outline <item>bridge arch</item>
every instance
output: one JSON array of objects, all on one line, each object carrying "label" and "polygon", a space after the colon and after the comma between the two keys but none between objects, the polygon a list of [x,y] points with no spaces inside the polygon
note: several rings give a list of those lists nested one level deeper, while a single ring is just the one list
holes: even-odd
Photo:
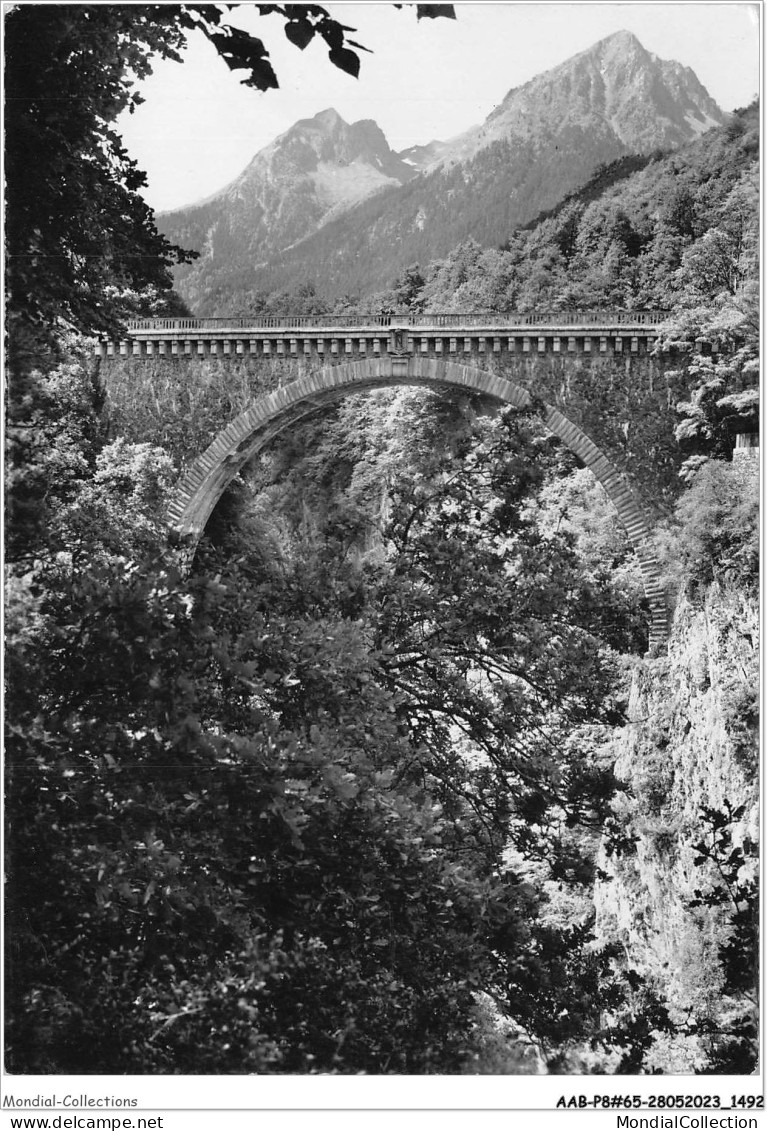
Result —
[{"label": "bridge arch", "polygon": [[[533,400],[524,388],[489,371],[436,358],[392,354],[346,363],[328,365],[262,396],[220,432],[211,445],[198,457],[180,480],[167,512],[170,525],[195,545],[221,495],[239,471],[275,437],[320,406],[357,392],[397,385],[417,385],[435,388],[458,388],[485,395],[519,409],[531,409]],[[598,479],[610,498],[636,552],[651,612],[650,647],[659,646],[667,636],[667,608],[659,568],[650,544],[650,524],[643,506],[626,480],[587,435],[555,407],[545,404],[540,411],[541,420],[573,451]]]}]

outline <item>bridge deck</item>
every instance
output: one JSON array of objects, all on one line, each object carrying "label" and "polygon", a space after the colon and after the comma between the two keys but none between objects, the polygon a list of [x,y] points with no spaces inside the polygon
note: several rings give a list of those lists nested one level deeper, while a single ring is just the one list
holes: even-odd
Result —
[{"label": "bridge deck", "polygon": [[119,342],[97,342],[96,353],[102,356],[154,356],[229,355],[345,357],[386,354],[427,354],[432,355],[502,353],[648,353],[653,347],[666,311],[565,310],[559,311],[449,313],[355,315],[287,315],[276,317],[172,318],[134,320],[127,324],[127,337]]},{"label": "bridge deck", "polygon": [[131,338],[136,334],[166,332],[182,334],[206,331],[221,333],[271,330],[281,332],[291,330],[333,333],[345,329],[375,332],[393,327],[416,328],[426,331],[449,329],[459,334],[463,331],[524,330],[532,327],[549,331],[620,330],[624,332],[631,328],[645,331],[662,323],[668,316],[667,311],[653,310],[627,311],[601,310],[564,310],[556,311],[450,313],[299,315],[140,319],[127,323]]}]

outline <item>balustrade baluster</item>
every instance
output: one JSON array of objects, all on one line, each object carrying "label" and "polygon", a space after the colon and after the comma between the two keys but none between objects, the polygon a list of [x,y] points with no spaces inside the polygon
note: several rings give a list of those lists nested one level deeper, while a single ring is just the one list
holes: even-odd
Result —
[{"label": "balustrade baluster", "polygon": [[[664,310],[598,310],[472,312],[464,314],[450,311],[427,313],[413,311],[398,315],[379,313],[363,316],[353,314],[313,315],[301,314],[189,318],[130,319],[127,324],[129,351],[138,339],[142,356],[153,348],[155,356],[161,353],[158,335],[176,334],[180,340],[196,341],[207,331],[216,332],[205,337],[205,346],[198,352],[215,354],[256,353],[306,354],[307,333],[315,327],[344,329],[347,333],[337,336],[337,352],[368,357],[374,348],[368,345],[370,337],[348,337],[352,330],[372,332],[381,327],[419,328],[420,343],[410,338],[411,352],[427,353],[437,349],[437,334],[445,328],[453,332],[442,340],[442,352],[522,351],[589,352],[588,335],[578,334],[585,345],[575,345],[571,332],[560,345],[561,330],[594,327],[594,352],[644,353],[653,347],[647,336],[647,329],[662,323],[668,315]],[[523,327],[536,327],[535,345],[518,344]],[[120,353],[119,339],[108,352],[105,346],[104,356],[116,356]],[[270,348],[261,333],[270,330],[276,332]],[[172,345],[162,349],[166,356],[179,353]],[[508,335],[502,338],[498,332],[509,327]],[[231,347],[225,345],[228,336],[236,343]],[[313,336],[310,353],[317,348]]]}]

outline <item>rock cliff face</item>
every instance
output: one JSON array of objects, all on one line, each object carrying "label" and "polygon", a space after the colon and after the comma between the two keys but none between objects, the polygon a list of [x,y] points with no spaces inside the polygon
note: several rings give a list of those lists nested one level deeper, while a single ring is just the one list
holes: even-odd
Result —
[{"label": "rock cliff face", "polygon": [[722,121],[724,116],[691,69],[673,61],[662,60],[647,51],[632,33],[621,31],[601,41],[557,67],[512,90],[479,128],[471,130],[447,143],[434,143],[401,155],[415,162],[418,157],[422,171],[472,160],[477,154],[497,141],[535,142],[543,147],[578,130],[585,136],[609,138],[625,147],[624,152],[643,153],[658,147],[676,147]]},{"label": "rock cliff face", "polygon": [[371,121],[348,125],[331,109],[299,123],[259,154],[233,183],[205,203],[158,217],[159,228],[174,242],[203,252],[195,266],[179,268],[177,280],[182,295],[200,313],[228,313],[249,290],[293,290],[310,280],[326,297],[383,290],[398,272],[414,262],[428,263],[470,236],[486,246],[501,245],[515,227],[528,222],[589,179],[597,167],[630,153],[643,154],[688,142],[725,118],[690,69],[649,54],[632,34],[621,31],[509,93],[483,124],[449,141],[436,141],[394,155],[377,125]]},{"label": "rock cliff face", "polygon": [[597,888],[598,926],[602,940],[621,943],[629,963],[642,973],[667,1007],[673,1022],[688,1032],[672,1038],[660,1035],[646,1056],[646,1069],[667,1072],[695,1072],[705,1068],[732,1031],[742,1031],[752,1009],[747,959],[739,966],[742,985],[734,988],[722,949],[734,940],[733,920],[742,891],[733,902],[716,862],[702,860],[697,844],[713,846],[712,823],[701,815],[706,808],[726,816],[729,806],[741,814],[723,826],[732,836],[731,846],[718,854],[726,874],[729,854],[740,848],[744,860],[737,872],[737,884],[743,889],[756,877],[758,825],[758,608],[740,593],[712,587],[701,602],[684,599],[677,610],[668,656],[645,663],[634,673],[628,724],[617,749],[616,775],[627,784],[615,807],[620,830],[635,841],[634,847],[603,855],[600,865],[608,877]]}]

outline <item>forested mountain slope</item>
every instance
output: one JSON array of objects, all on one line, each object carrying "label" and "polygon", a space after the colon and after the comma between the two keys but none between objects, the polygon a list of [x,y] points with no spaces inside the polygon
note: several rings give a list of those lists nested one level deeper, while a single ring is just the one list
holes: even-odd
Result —
[{"label": "forested mountain slope", "polygon": [[[175,241],[190,236],[202,258],[192,267],[178,270],[178,286],[185,299],[199,314],[224,314],[240,310],[248,292],[297,288],[310,282],[323,299],[336,299],[345,294],[370,294],[415,259],[425,263],[470,236],[486,247],[501,244],[515,227],[528,221],[588,179],[597,167],[625,155],[678,146],[724,120],[721,112],[688,68],[655,58],[630,33],[619,32],[508,94],[481,127],[437,147],[438,158],[424,166],[422,174],[342,211],[330,224],[325,213],[318,231],[306,231],[319,222],[312,199],[299,227],[283,228],[281,216],[235,200],[229,190],[201,210],[186,210],[159,218],[161,230]],[[215,250],[226,230],[226,259]],[[297,189],[280,183],[289,201]],[[239,181],[247,183],[247,169]],[[280,255],[273,254],[280,239]]]},{"label": "forested mountain slope", "polygon": [[200,262],[179,267],[175,284],[195,308],[199,305],[199,289],[210,277],[226,276],[246,264],[255,269],[353,204],[392,185],[400,186],[416,175],[413,169],[393,153],[379,127],[372,120],[347,123],[331,108],[297,123],[258,154],[236,179],[213,197],[178,211],[158,215],[158,223],[164,234],[176,244],[201,252]]},{"label": "forested mountain slope", "polygon": [[501,248],[484,248],[479,240],[468,241],[440,260],[428,260],[410,271],[407,296],[384,290],[365,303],[373,310],[378,303],[423,310],[456,310],[565,309],[569,307],[654,308],[669,309],[724,292],[733,296],[747,277],[755,278],[759,135],[759,113],[757,105],[736,113],[729,124],[712,130],[672,154],[621,159],[600,169],[595,176],[534,222],[508,229]]},{"label": "forested mountain slope", "polygon": [[660,350],[674,347],[678,368],[684,369],[692,394],[678,408],[681,419],[676,432],[683,454],[729,457],[737,434],[758,429],[759,317],[759,111],[756,105],[736,113],[728,125],[711,130],[697,141],[668,156],[645,162],[627,158],[607,167],[538,222],[512,232],[502,249],[483,249],[474,239],[458,246],[442,260],[408,268],[391,288],[359,303],[359,309],[401,311],[494,311],[577,308],[662,309],[669,315],[661,328]]}]

